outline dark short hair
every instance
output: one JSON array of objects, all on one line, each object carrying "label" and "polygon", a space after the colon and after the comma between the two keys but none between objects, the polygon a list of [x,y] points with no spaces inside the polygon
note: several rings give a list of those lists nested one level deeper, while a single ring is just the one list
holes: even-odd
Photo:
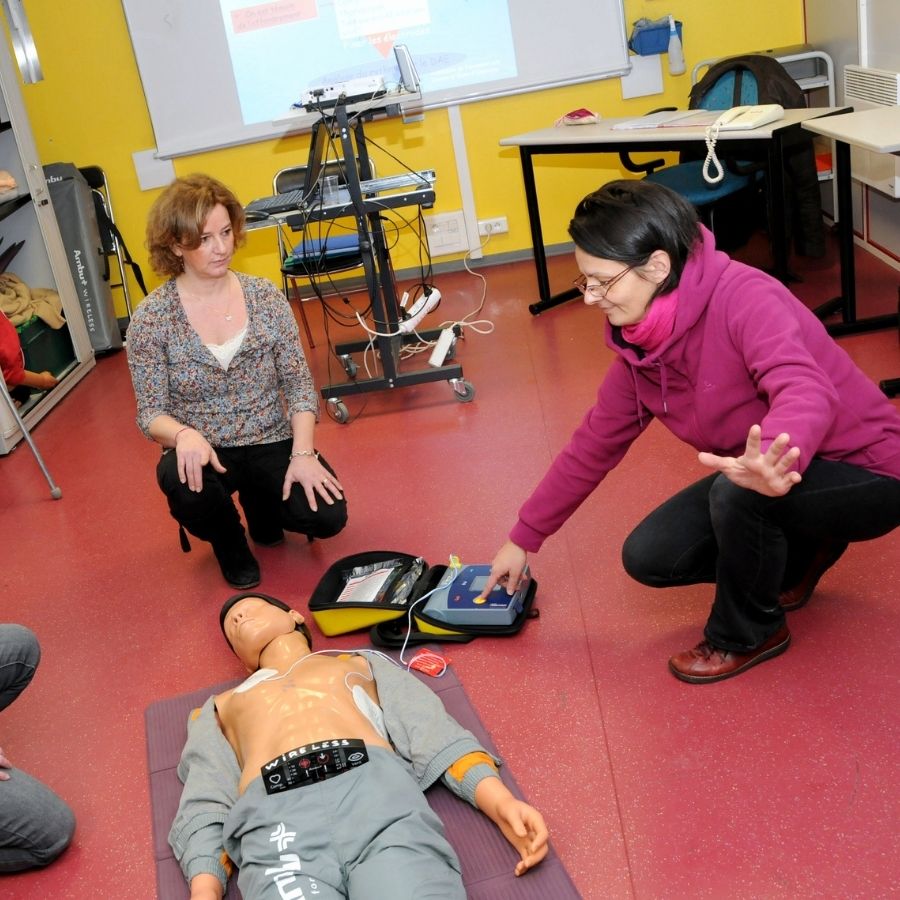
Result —
[{"label": "dark short hair", "polygon": [[[239,602],[248,598],[258,598],[286,612],[291,612],[291,607],[283,601],[261,592],[250,591],[236,594],[228,598],[223,605],[220,612],[220,626],[229,646],[233,651],[233,647],[225,631],[225,622],[228,612]],[[312,649],[312,637],[308,626],[304,623],[297,623],[294,630],[299,631],[303,634],[310,649]]]},{"label": "dark short hair", "polygon": [[212,210],[218,205],[224,206],[229,216],[236,247],[241,245],[245,238],[245,214],[242,206],[233,192],[221,182],[205,174],[194,174],[177,179],[171,183],[155,201],[149,213],[146,234],[146,243],[152,268],[160,275],[174,277],[183,270],[182,260],[172,249],[175,244],[193,250],[200,245],[203,227]]},{"label": "dark short hair", "polygon": [[622,179],[609,182],[580,201],[567,230],[577,247],[593,257],[621,262],[631,266],[644,265],[655,250],[664,250],[670,258],[671,270],[667,279],[656,291],[657,295],[668,293],[677,287],[686,262],[700,235],[697,213],[692,205],[671,189],[650,181]]}]

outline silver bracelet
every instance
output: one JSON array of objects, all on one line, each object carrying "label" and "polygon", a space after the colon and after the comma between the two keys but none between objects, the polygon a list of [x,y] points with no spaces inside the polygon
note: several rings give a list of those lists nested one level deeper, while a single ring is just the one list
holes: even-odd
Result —
[{"label": "silver bracelet", "polygon": [[318,460],[319,455],[317,451],[311,449],[309,450],[304,450],[292,452],[289,457],[289,460],[299,457],[314,457]]}]

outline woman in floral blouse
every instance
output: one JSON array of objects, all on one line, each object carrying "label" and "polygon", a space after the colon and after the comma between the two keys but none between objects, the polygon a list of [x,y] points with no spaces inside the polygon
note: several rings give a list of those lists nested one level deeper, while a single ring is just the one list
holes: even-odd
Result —
[{"label": "woman in floral blouse", "polygon": [[245,221],[242,207],[228,187],[205,175],[194,175],[175,180],[155,202],[148,220],[147,244],[153,269],[169,278],[136,309],[127,336],[127,355],[137,402],[137,423],[146,436],[164,448],[157,470],[157,480],[181,529],[183,547],[188,548],[183,529],[211,544],[226,581],[236,588],[251,588],[260,582],[260,568],[250,549],[232,495],[238,494],[252,541],[268,547],[283,542],[285,529],[317,537],[333,536],[344,527],[348,515],[342,485],[333,470],[314,448],[314,430],[318,414],[317,394],[301,346],[294,316],[282,293],[268,280],[231,271],[230,264],[236,246],[243,242]]}]

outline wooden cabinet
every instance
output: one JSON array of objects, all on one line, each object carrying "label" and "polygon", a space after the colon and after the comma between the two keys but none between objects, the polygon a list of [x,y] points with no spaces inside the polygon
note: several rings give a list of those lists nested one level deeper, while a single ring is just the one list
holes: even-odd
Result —
[{"label": "wooden cabinet", "polygon": [[[49,413],[94,365],[94,356],[77,295],[22,99],[19,75],[5,40],[0,42],[0,169],[9,174],[15,182],[15,188],[0,193],[0,256],[21,244],[4,270],[19,278],[30,289],[47,288],[59,294],[65,324],[59,329],[49,328],[39,317],[23,325],[20,337],[26,349],[26,366],[30,359],[42,369],[50,369],[59,379],[59,385],[44,393],[33,393],[18,410],[29,429]],[[23,436],[6,404],[0,404],[0,454],[7,454]]]}]

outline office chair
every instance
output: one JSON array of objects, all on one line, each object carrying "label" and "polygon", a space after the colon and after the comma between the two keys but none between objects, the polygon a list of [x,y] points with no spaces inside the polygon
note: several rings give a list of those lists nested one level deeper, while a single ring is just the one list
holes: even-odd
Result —
[{"label": "office chair", "polygon": [[[332,276],[363,269],[363,259],[356,227],[346,229],[336,226],[333,221],[319,223],[320,233],[314,237],[304,234],[294,247],[289,246],[283,227],[276,228],[277,241],[284,294],[291,303],[296,300],[296,309],[310,348],[316,347],[303,305],[304,299],[298,289],[298,281],[305,280],[313,285],[315,296],[323,297],[319,283],[326,280],[331,286],[330,294],[340,294],[332,280]],[[278,170],[273,179],[273,193],[277,194],[303,188],[307,165],[299,165]],[[343,159],[330,160],[323,165],[322,177],[337,176],[339,186],[345,184],[345,168]]]},{"label": "office chair", "polygon": [[[121,288],[123,292],[123,297],[129,321],[132,315],[132,303],[125,268],[126,264],[133,268],[136,280],[147,295],[140,270],[132,260],[120,237],[115,222],[108,184],[104,171],[98,166],[79,167],[79,171],[85,179],[92,193],[96,210],[102,248],[106,257],[106,271],[103,279],[110,282],[110,289]],[[112,283],[109,262],[109,257],[115,257],[119,281]]]},{"label": "office chair", "polygon": [[[703,177],[704,158],[684,160],[686,154],[682,153],[682,161],[677,164],[663,167],[665,161],[658,159],[642,163],[631,160],[627,153],[622,152],[620,156],[623,167],[632,172],[645,174],[646,179],[670,188],[694,205],[704,224],[716,235],[715,209],[721,202],[744,192],[748,194],[761,183],[764,172],[764,163],[760,161],[736,161],[722,158],[724,177],[717,184],[708,184]],[[756,78],[747,70],[726,71],[703,96],[695,107],[710,110],[724,110],[738,105],[757,105],[759,93]],[[724,156],[721,143],[718,148],[720,158]]]}]

